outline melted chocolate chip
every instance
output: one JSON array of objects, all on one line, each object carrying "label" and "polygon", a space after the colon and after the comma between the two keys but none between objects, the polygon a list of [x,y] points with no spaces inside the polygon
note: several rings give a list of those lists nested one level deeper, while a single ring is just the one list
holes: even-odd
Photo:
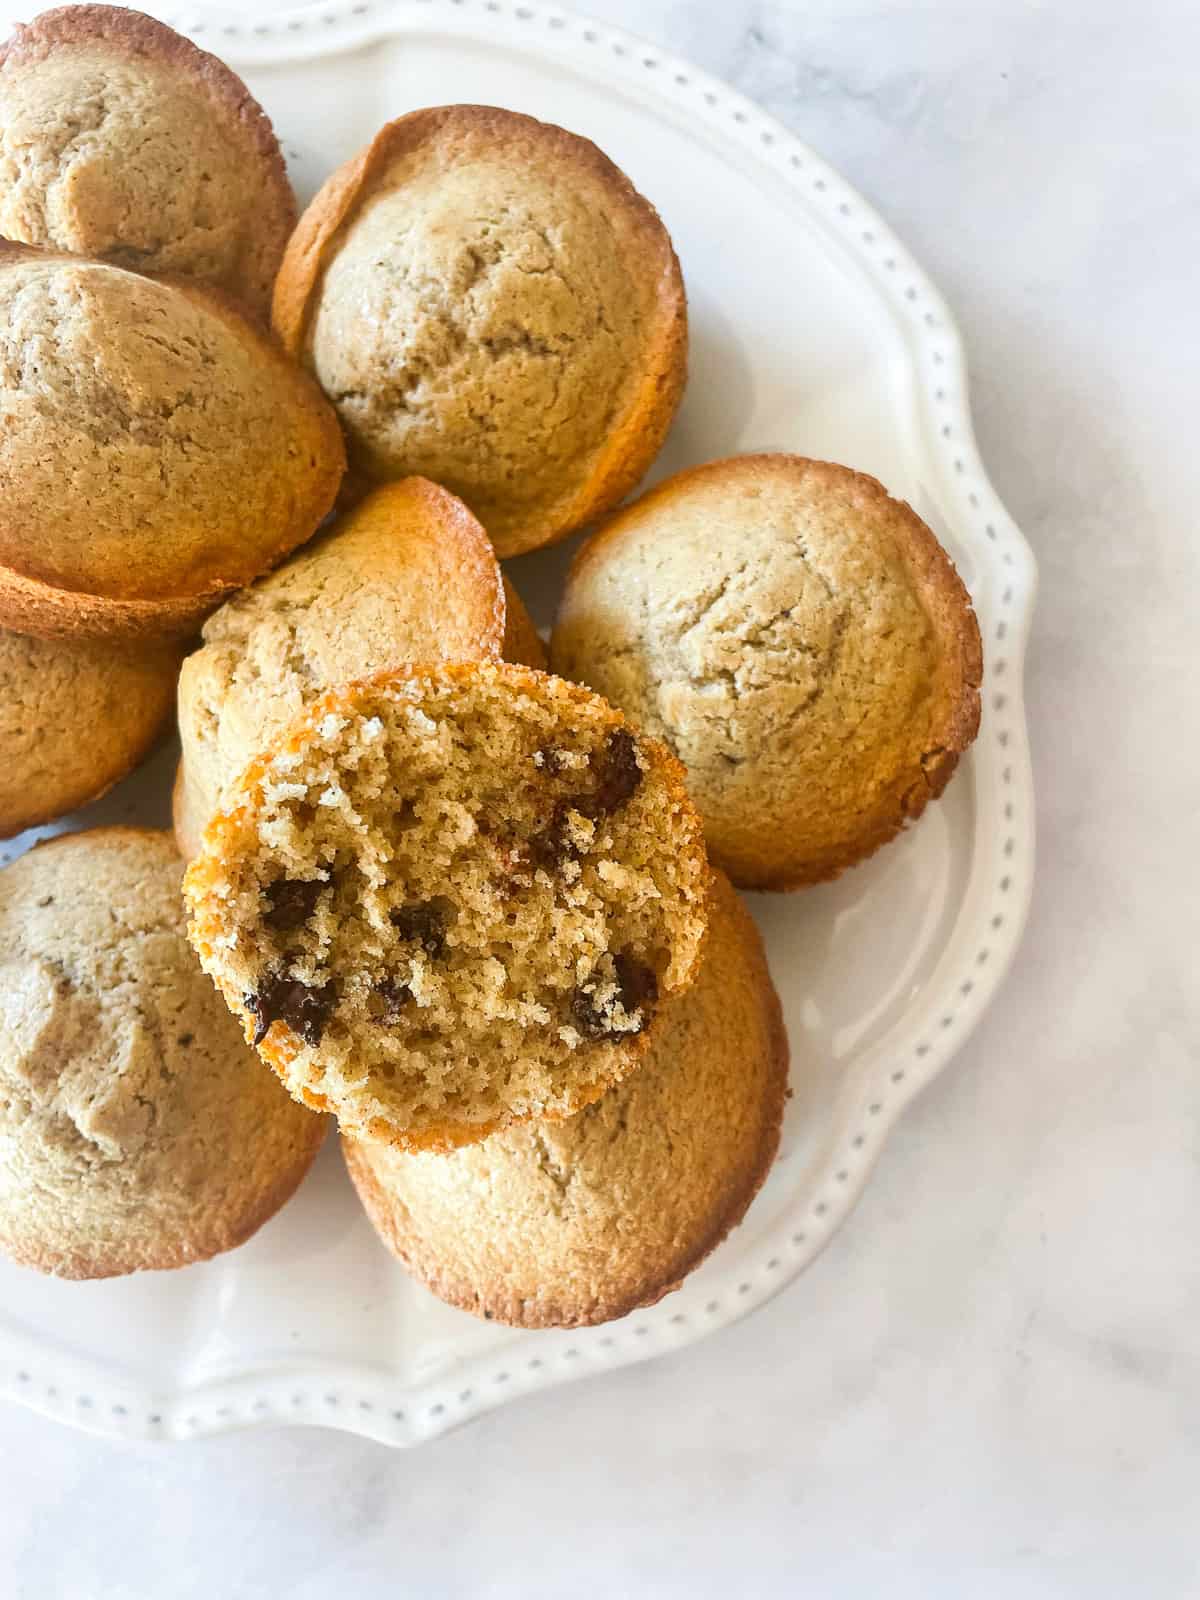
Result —
[{"label": "melted chocolate chip", "polygon": [[649,1022],[659,993],[657,976],[651,968],[623,951],[614,958],[616,979],[620,989],[622,1003],[627,1013],[641,1011],[641,1021],[636,1031],[641,1031]]},{"label": "melted chocolate chip", "polygon": [[325,885],[321,880],[297,880],[281,877],[269,885],[262,893],[268,907],[263,915],[263,921],[272,930],[281,932],[295,930],[307,922],[314,912],[318,898]]},{"label": "melted chocolate chip", "polygon": [[575,859],[578,853],[570,835],[567,815],[568,809],[575,809],[573,802],[559,801],[555,806],[550,819],[545,828],[531,835],[527,844],[528,855],[533,865],[554,873],[567,859]]},{"label": "melted chocolate chip", "polygon": [[636,741],[627,729],[617,728],[609,734],[602,757],[593,758],[593,767],[598,773],[598,786],[586,802],[581,801],[576,804],[576,809],[593,818],[616,810],[630,799],[640,785],[643,775],[637,761]]},{"label": "melted chocolate chip", "polygon": [[379,1020],[386,1024],[392,1024],[400,1020],[401,1015],[413,997],[412,990],[406,982],[388,977],[378,980],[374,985],[374,991],[384,1003],[384,1012]]},{"label": "melted chocolate chip", "polygon": [[265,978],[258,991],[245,995],[244,1005],[257,1019],[252,1043],[257,1047],[275,1021],[282,1021],[311,1046],[319,1045],[330,1016],[337,1003],[337,993],[332,981],[318,986],[308,986],[300,980],[278,974]]},{"label": "melted chocolate chip", "polygon": [[177,1043],[184,1048],[189,1047],[193,1042],[195,1036],[191,1033],[181,1033],[177,1039]]},{"label": "melted chocolate chip", "polygon": [[445,912],[433,901],[416,901],[393,909],[389,914],[389,919],[401,939],[416,943],[432,958],[439,958],[445,949]]},{"label": "melted chocolate chip", "polygon": [[658,996],[658,980],[652,969],[626,953],[619,953],[614,959],[615,980],[618,992],[616,998],[629,1016],[641,1013],[634,1028],[617,1028],[613,1026],[610,1011],[598,1008],[595,994],[582,989],[576,990],[571,1000],[571,1016],[576,1029],[587,1039],[594,1040],[612,1036],[631,1037],[649,1025]]}]

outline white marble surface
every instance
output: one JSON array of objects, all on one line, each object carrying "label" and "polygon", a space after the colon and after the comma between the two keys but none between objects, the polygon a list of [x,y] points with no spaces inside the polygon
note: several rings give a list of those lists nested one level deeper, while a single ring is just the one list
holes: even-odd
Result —
[{"label": "white marble surface", "polygon": [[0,1595],[79,1600],[314,1600],[318,1596],[665,1596],[1172,1597],[1200,1592],[1200,1026],[1192,961],[1200,899],[1195,840],[1200,815],[1199,452],[1193,436],[1200,326],[1193,286],[1200,243],[1200,121],[1194,84],[1200,13],[1193,0],[805,0],[781,6],[694,0],[591,0],[594,13],[636,27],[738,84],[825,153],[883,210],[946,292],[966,333],[982,449],[1000,491],[1038,550],[1044,582],[1030,665],[1032,730],[1041,791],[1039,892],[1006,1002],[904,1122],[855,1216],[813,1270],[751,1320],[679,1356],[531,1399],[407,1456],[336,1434],[284,1430],[150,1449],[95,1442],[14,1410],[0,1412]]}]

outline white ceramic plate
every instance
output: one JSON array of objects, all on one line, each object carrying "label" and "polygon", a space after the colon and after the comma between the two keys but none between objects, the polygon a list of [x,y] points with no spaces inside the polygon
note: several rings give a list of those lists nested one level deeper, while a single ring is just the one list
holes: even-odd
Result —
[{"label": "white ceramic plate", "polygon": [[[596,140],[660,208],[682,259],[692,310],[691,378],[686,402],[655,475],[738,450],[782,447],[863,467],[911,502],[947,545],[974,596],[986,648],[985,708],[980,739],[941,803],[899,842],[831,887],[754,902],[790,1027],[794,1086],[779,1164],[741,1227],[675,1295],[618,1323],[578,1333],[520,1333],[477,1321],[432,1299],[385,1256],[359,1211],[332,1140],[296,1200],[244,1248],[201,1267],[102,1283],[68,1284],[0,1264],[0,1391],[58,1418],[121,1437],[182,1437],[279,1420],[341,1426],[396,1445],[418,1442],[527,1391],[679,1347],[753,1310],[808,1265],[846,1217],[903,1106],[947,1064],[994,995],[1020,936],[1033,870],[1033,802],[1022,698],[1022,660],[1036,584],[1032,556],[989,484],[973,444],[960,339],[935,288],[878,217],[809,148],[722,84],[628,35],[545,6],[496,0],[373,2],[274,15],[255,25],[209,11],[170,19],[241,70],[280,130],[302,198],[388,119],[416,106],[455,101],[494,102],[561,123]],[[166,823],[169,751],[70,826],[120,818]],[[569,551],[514,562],[513,576],[545,623]]]}]

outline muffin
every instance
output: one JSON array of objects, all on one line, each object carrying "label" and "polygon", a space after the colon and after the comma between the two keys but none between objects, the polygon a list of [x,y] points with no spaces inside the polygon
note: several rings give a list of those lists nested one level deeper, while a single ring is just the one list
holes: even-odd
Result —
[{"label": "muffin", "polygon": [[172,713],[181,649],[168,642],[131,643],[97,640],[43,640],[0,629],[0,837],[6,838],[83,806],[100,796],[135,767],[150,750]]},{"label": "muffin", "polygon": [[68,635],[184,632],[231,591],[249,581],[310,536],[333,502],[345,461],[336,419],[314,384],[268,338],[215,292],[186,283],[153,280],[107,265],[0,242],[0,623],[25,633]]},{"label": "muffin", "polygon": [[552,669],[592,686],[674,750],[687,769],[689,789],[703,817],[710,856],[742,887],[786,890],[833,877],[886,842],[942,791],[978,729],[982,658],[979,631],[967,592],[934,535],[907,505],[890,497],[877,481],[841,466],[781,454],[737,457],[679,473],[613,517],[580,551],[568,576],[552,641]]},{"label": "muffin", "polygon": [[460,494],[484,524],[500,556],[512,556],[556,540],[615,504],[636,484],[658,453],[681,396],[686,368],[686,303],[678,262],[658,214],[596,146],[557,127],[493,107],[453,106],[416,111],[387,125],[363,152],[332,175],[307,209],[289,243],[276,284],[272,317],[286,348],[309,368],[339,410],[354,467],[375,480],[422,473]]},{"label": "muffin", "polygon": [[528,1327],[574,1327],[602,1322],[655,1302],[671,1290],[740,1222],[775,1158],[787,1088],[788,1047],[778,1003],[755,924],[726,879],[716,876],[703,966],[692,989],[668,1005],[641,1069],[577,1116],[556,1124],[526,1124],[449,1155],[403,1153],[377,1143],[343,1140],[345,1160],[364,1207],[384,1242],[435,1295],[485,1318]]},{"label": "muffin", "polygon": [[427,480],[412,478],[380,488],[274,573],[229,600],[205,623],[202,648],[186,659],[179,683],[179,725],[183,751],[175,794],[175,834],[184,857],[195,855],[204,826],[219,806],[223,791],[261,749],[269,746],[306,703],[333,686],[396,667],[426,661],[541,655],[541,644],[515,592],[505,586],[486,534],[460,500]]},{"label": "muffin", "polygon": [[292,1102],[241,1039],[239,1029],[201,971],[184,935],[179,885],[182,868],[168,833],[108,827],[58,838],[31,851],[0,873],[0,1248],[19,1263],[68,1278],[91,1278],[186,1265],[243,1243],[285,1203],[303,1178],[324,1135],[325,1121]]},{"label": "muffin", "polygon": [[588,691],[518,666],[486,661],[411,668],[328,693],[248,769],[210,825],[185,881],[192,942],[251,1039],[294,1095],[337,1116],[344,1130],[413,1148],[452,1147],[520,1119],[570,1115],[632,1070],[648,1042],[661,1003],[692,981],[705,929],[708,873],[698,820],[683,788],[681,768],[661,745],[634,734],[621,716]]},{"label": "muffin", "polygon": [[233,71],[161,23],[134,11],[97,4],[55,9],[20,27],[0,50],[0,234],[12,240],[101,259],[137,271],[173,274],[224,288],[265,318],[276,271],[297,215],[280,148],[265,114]]}]

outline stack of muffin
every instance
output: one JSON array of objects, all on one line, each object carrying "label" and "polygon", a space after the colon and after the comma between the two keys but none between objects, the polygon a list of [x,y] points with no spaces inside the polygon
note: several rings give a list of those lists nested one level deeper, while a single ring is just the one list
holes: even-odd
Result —
[{"label": "stack of muffin", "polygon": [[[787,1087],[787,1040],[759,938],[735,888],[794,889],[834,876],[885,843],[941,791],[978,726],[981,645],[967,593],[928,527],[869,477],[795,456],[744,456],[693,468],[616,511],[656,458],[684,391],[688,319],[679,264],[657,212],[590,142],[512,112],[459,105],[403,115],[328,180],[299,221],[271,125],[233,73],[161,25],[125,10],[83,5],[45,14],[0,52],[0,234],[0,574],[0,675],[5,679],[0,825],[9,834],[79,807],[137,765],[163,728],[178,680],[179,765],[171,835],[118,828],[68,835],[27,854],[0,876],[0,1244],[18,1261],[72,1277],[176,1265],[237,1245],[289,1198],[334,1116],[357,1192],[385,1244],[436,1294],[477,1314],[527,1326],[581,1325],[621,1314],[673,1288],[741,1218],[774,1159]],[[547,655],[500,562],[585,529]]]}]

